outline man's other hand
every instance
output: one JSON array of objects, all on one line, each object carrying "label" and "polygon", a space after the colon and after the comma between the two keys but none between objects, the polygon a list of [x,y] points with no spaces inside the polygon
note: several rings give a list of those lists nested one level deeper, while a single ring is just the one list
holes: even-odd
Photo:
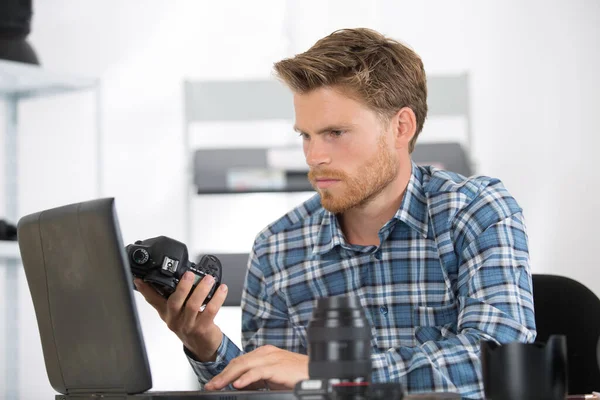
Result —
[{"label": "man's other hand", "polygon": [[214,318],[224,302],[227,294],[227,286],[222,284],[201,312],[201,306],[212,288],[215,279],[207,274],[194,290],[186,303],[185,301],[193,285],[195,277],[192,272],[187,271],[177,286],[175,291],[169,296],[168,300],[164,298],[150,286],[139,279],[134,280],[137,289],[144,297],[158,312],[161,318],[167,325],[180,339],[186,348],[192,352],[200,362],[215,361],[216,353],[222,341],[223,334],[218,326],[214,324]]},{"label": "man's other hand", "polygon": [[270,345],[265,345],[232,360],[224,370],[203,387],[207,390],[219,390],[232,383],[235,389],[254,389],[267,388],[277,390],[293,389],[296,383],[308,378],[308,356],[280,349]]}]

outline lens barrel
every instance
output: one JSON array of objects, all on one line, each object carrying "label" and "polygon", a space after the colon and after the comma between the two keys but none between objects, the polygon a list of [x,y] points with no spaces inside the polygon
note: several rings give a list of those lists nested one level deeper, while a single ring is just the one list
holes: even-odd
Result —
[{"label": "lens barrel", "polygon": [[371,377],[371,333],[370,326],[358,297],[354,296],[333,297],[318,299],[310,322],[308,326],[308,335],[309,375],[311,379],[338,379],[342,381],[360,381],[369,382]]}]

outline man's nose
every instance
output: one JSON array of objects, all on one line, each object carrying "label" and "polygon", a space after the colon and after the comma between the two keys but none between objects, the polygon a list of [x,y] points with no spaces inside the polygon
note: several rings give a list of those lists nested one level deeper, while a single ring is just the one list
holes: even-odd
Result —
[{"label": "man's nose", "polygon": [[318,139],[312,140],[305,144],[305,153],[306,161],[309,167],[315,167],[330,163],[331,159],[326,147],[323,143],[319,143]]}]

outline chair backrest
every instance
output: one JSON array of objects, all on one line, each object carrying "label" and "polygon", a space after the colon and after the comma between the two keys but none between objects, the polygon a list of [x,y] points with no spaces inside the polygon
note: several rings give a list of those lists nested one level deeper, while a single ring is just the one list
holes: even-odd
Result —
[{"label": "chair backrest", "polygon": [[546,342],[551,334],[563,334],[567,337],[568,385],[570,394],[590,393],[600,387],[600,371],[597,356],[597,348],[600,335],[600,300],[592,291],[582,284],[572,279],[560,276],[539,274],[533,274],[533,294],[536,319],[537,335],[536,341]]}]

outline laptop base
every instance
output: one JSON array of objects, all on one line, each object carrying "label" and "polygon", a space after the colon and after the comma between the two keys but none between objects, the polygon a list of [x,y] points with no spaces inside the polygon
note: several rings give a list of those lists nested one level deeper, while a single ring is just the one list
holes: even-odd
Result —
[{"label": "laptop base", "polygon": [[292,391],[188,391],[150,391],[139,394],[127,394],[109,393],[95,394],[91,393],[79,394],[55,395],[55,400],[158,400],[192,400],[196,399],[223,400],[257,400],[261,399],[276,400],[297,400]]}]

